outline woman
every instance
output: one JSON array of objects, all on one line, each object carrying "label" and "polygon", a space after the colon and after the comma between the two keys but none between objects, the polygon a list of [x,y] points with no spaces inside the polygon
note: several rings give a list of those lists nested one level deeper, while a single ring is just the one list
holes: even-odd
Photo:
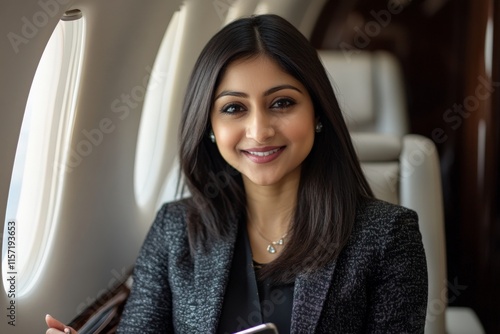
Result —
[{"label": "woman", "polygon": [[226,26],[210,40],[197,61],[188,88],[183,110],[180,137],[180,156],[184,179],[192,197],[162,207],[145,241],[135,267],[134,284],[119,327],[119,333],[231,333],[265,322],[274,322],[281,333],[422,333],[424,328],[427,297],[427,277],[425,257],[415,213],[408,209],[375,200],[361,170],[337,101],[316,51],[292,25],[276,15],[263,15],[238,20]]}]

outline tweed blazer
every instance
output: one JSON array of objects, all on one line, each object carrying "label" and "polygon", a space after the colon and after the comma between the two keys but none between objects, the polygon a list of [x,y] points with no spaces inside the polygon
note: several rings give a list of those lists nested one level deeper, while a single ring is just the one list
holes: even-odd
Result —
[{"label": "tweed blazer", "polygon": [[[427,273],[425,255],[419,230],[416,212],[378,200],[373,200],[358,208],[354,227],[348,243],[337,259],[315,272],[298,276],[295,281],[291,326],[291,333],[423,333],[427,302]],[[206,252],[201,251],[190,254],[186,226],[186,205],[185,200],[164,205],[159,212],[147,236],[136,262],[133,285],[117,333],[216,333],[229,275],[238,226],[237,222],[231,223],[230,238],[219,243]]]}]

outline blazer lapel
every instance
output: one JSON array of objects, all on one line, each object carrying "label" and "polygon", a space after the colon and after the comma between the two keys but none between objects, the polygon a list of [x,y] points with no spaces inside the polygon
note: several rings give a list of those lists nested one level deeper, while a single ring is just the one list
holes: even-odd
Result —
[{"label": "blazer lapel", "polygon": [[292,312],[291,333],[314,333],[317,326],[322,309],[326,298],[329,291],[333,275],[336,265],[336,259],[323,268],[307,275],[300,275],[295,282],[293,307]]},{"label": "blazer lapel", "polygon": [[200,251],[196,256],[195,267],[195,285],[197,300],[196,317],[197,327],[201,330],[198,332],[216,332],[222,308],[225,291],[229,276],[234,249],[235,242],[238,228],[238,223],[233,223],[231,229],[229,238],[224,241],[220,241],[205,253]]}]

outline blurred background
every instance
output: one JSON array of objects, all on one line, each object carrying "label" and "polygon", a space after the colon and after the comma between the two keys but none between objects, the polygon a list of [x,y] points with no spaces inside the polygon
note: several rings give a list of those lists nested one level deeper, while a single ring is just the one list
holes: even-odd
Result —
[{"label": "blurred background", "polygon": [[389,11],[390,1],[380,0],[365,1],[361,0],[345,1],[332,0],[327,2],[320,15],[311,38],[316,48],[343,50],[352,54],[353,50],[388,51],[398,58],[403,72],[410,131],[431,138],[438,148],[441,166],[445,216],[448,281],[464,287],[453,299],[451,289],[449,293],[450,305],[464,305],[472,307],[479,316],[488,333],[500,333],[500,185],[499,181],[500,77],[500,2],[483,0],[453,0],[399,1],[405,8],[394,15]]}]

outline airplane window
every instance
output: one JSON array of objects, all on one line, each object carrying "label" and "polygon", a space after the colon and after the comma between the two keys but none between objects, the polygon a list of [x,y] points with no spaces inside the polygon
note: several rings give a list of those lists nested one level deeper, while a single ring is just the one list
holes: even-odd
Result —
[{"label": "airplane window", "polygon": [[177,98],[172,96],[174,81],[168,74],[178,62],[179,53],[175,52],[182,38],[182,31],[179,27],[183,24],[185,13],[185,7],[173,15],[165,34],[150,75],[142,113],[137,143],[134,176],[134,190],[137,203],[142,207],[155,205],[168,171],[175,158],[175,153],[165,159],[164,154],[167,149],[167,145],[170,145],[170,152],[176,152],[174,143],[169,143],[168,136],[172,129],[168,121],[172,99]]},{"label": "airplane window", "polygon": [[17,275],[17,297],[24,295],[34,286],[46,260],[57,221],[59,197],[65,174],[72,172],[65,163],[68,154],[70,134],[73,121],[83,52],[84,32],[84,20],[79,10],[71,10],[65,14],[54,30],[45,48],[35,74],[28,98],[21,128],[8,197],[2,254],[2,279],[5,290],[8,291],[8,278],[13,275]]}]

